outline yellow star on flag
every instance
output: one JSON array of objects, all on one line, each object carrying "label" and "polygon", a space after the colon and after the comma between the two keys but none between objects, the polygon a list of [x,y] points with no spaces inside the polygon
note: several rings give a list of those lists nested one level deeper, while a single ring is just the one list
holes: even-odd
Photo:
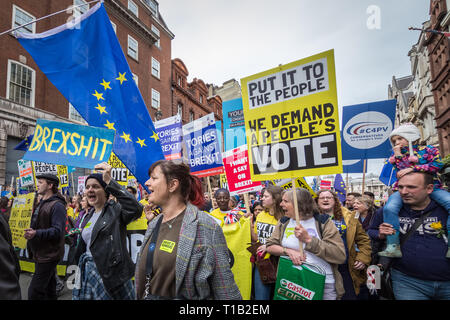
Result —
[{"label": "yellow star on flag", "polygon": [[159,138],[156,132],[153,131],[153,135],[150,137],[153,138],[155,142],[158,140],[159,140]]},{"label": "yellow star on flag", "polygon": [[106,113],[107,114],[108,114],[106,110],[105,111],[106,107],[105,106],[101,106],[99,103],[97,107],[94,107],[99,110],[100,114]]},{"label": "yellow star on flag", "polygon": [[105,91],[108,89],[111,89],[110,84],[110,82],[107,82],[103,79],[102,83],[99,84],[103,86]]},{"label": "yellow star on flag", "polygon": [[124,139],[126,143],[129,141],[131,141],[130,136],[130,134],[126,134],[124,131],[123,133],[120,137]]},{"label": "yellow star on flag", "polygon": [[123,74],[119,72],[119,77],[116,78],[116,80],[119,80],[121,85],[122,85],[123,81],[127,81],[127,79],[125,77],[126,72],[123,73]]},{"label": "yellow star on flag", "polygon": [[141,145],[141,149],[143,146],[146,146],[145,141],[145,139],[142,139],[138,138],[138,141],[135,142]]},{"label": "yellow star on flag", "polygon": [[98,100],[106,100],[103,98],[103,94],[102,93],[98,93],[95,89],[95,93],[91,95],[94,95],[97,99]]},{"label": "yellow star on flag", "polygon": [[107,120],[105,121],[108,122],[103,125],[105,126],[109,129],[115,130],[114,125],[116,123],[111,123]]}]

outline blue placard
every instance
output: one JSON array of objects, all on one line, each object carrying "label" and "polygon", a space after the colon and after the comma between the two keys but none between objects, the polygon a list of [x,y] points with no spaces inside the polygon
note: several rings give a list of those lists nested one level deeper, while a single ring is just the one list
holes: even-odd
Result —
[{"label": "blue placard", "polygon": [[396,99],[388,100],[361,104],[343,107],[343,126],[341,143],[342,145],[342,154],[343,160],[358,159],[369,159],[384,158],[390,155],[391,147],[389,140],[389,136],[394,127],[396,104]]},{"label": "blue placard", "polygon": [[164,156],[165,156],[166,160],[171,160],[180,159],[182,156],[182,124],[180,115],[177,115],[155,122],[155,128],[159,138]]},{"label": "blue placard", "polygon": [[38,119],[33,139],[23,159],[91,169],[97,164],[101,162],[108,161],[114,141],[114,130],[60,122]]},{"label": "blue placard", "polygon": [[246,144],[246,140],[244,120],[242,98],[224,101],[222,105],[223,118],[224,128],[224,135],[225,151],[231,150],[236,148],[242,145]]},{"label": "blue placard", "polygon": [[189,164],[192,174],[202,177],[223,173],[223,165],[221,152],[218,140],[219,139],[213,112],[203,117],[183,126],[183,135],[187,150],[189,162]]}]

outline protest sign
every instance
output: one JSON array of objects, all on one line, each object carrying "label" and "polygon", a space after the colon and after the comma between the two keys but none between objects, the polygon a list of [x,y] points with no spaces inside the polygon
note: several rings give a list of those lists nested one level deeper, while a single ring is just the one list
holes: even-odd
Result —
[{"label": "protest sign", "polygon": [[333,49],[325,52],[275,68],[241,79],[243,106],[252,180],[257,181],[319,175],[342,172],[342,168],[335,72],[334,54]]},{"label": "protest sign", "polygon": [[12,242],[13,246],[19,248],[24,249],[26,248],[27,240],[23,236],[25,233],[25,229],[29,228],[31,220],[32,214],[32,210],[34,202],[35,196],[35,192],[26,194],[18,195],[14,200],[10,215],[9,222],[10,230],[11,228]]},{"label": "protest sign", "polygon": [[225,172],[224,174],[220,174],[220,188],[223,188],[228,189],[228,183],[227,178]]},{"label": "protest sign", "polygon": [[222,103],[223,120],[224,132],[224,137],[225,151],[231,150],[240,146],[246,144],[245,128],[242,101],[242,97],[237,99],[229,100]]},{"label": "protest sign", "polygon": [[124,164],[115,154],[115,153],[111,152],[111,154],[108,160],[108,164],[112,167],[111,173],[111,177],[117,182],[121,185],[126,187],[128,183],[128,175],[129,171],[128,170]]},{"label": "protest sign", "polygon": [[58,165],[57,167],[58,177],[60,181],[60,183],[58,187],[60,189],[69,187],[69,180],[68,171],[68,167],[63,165]]},{"label": "protest sign", "polygon": [[155,122],[155,126],[156,132],[159,138],[164,156],[166,160],[171,160],[180,159],[182,156],[182,149],[181,145],[182,139],[182,128],[181,115],[177,114],[175,116],[160,120]]},{"label": "protest sign", "polygon": [[[314,191],[305,180],[304,178],[300,177],[299,177],[295,179],[295,187],[298,188],[303,188],[308,190],[313,197],[317,196],[315,192]],[[292,179],[282,179],[280,180],[276,180],[272,182],[274,182],[276,186],[280,186],[282,188],[286,190],[288,189],[292,189]]]},{"label": "protest sign", "polygon": [[35,184],[37,184],[36,176],[49,173],[58,176],[60,183],[59,181],[58,189],[62,189],[64,187],[68,187],[69,185],[68,171],[67,166],[63,165],[58,165],[56,164],[37,161],[31,161],[33,169],[34,179]]},{"label": "protest sign", "polygon": [[391,146],[389,140],[389,136],[394,126],[396,107],[396,99],[388,100],[342,107],[343,109],[342,152],[344,160],[359,159],[368,159],[385,158],[389,156],[391,150]]},{"label": "protest sign", "polygon": [[114,139],[114,130],[60,122],[38,119],[33,139],[23,159],[51,163],[55,163],[83,168],[88,168],[92,169],[95,165],[108,159],[111,152]]},{"label": "protest sign", "polygon": [[199,177],[205,177],[220,174],[224,172],[221,153],[219,143],[219,139],[213,112],[207,115],[183,126],[183,135],[187,150],[191,173]]},{"label": "protest sign", "polygon": [[85,183],[87,176],[79,176],[78,179],[77,195],[78,194],[83,194],[85,189]]},{"label": "protest sign", "polygon": [[25,187],[34,185],[33,173],[32,162],[27,160],[20,159],[19,161],[18,159],[18,168],[19,172],[20,186]]},{"label": "protest sign", "polygon": [[248,154],[247,145],[242,145],[242,146],[232,149],[223,153],[223,158],[224,166],[228,184],[228,188],[231,193],[241,193],[259,191],[262,189],[261,182],[253,182],[251,179],[248,158]]}]

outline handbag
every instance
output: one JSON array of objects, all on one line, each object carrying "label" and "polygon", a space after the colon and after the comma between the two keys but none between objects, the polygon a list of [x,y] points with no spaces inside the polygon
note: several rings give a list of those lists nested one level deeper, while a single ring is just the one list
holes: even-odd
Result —
[{"label": "handbag", "polygon": [[[391,269],[393,261],[393,258],[383,257],[379,256],[379,262],[382,266],[383,271],[380,277],[380,288],[379,295],[384,298],[391,300],[395,300],[395,296],[393,291],[391,273]],[[430,210],[425,213],[418,219],[416,220],[414,224],[411,228],[404,236],[400,238],[400,246],[402,246],[406,241],[417,229],[423,222],[425,218],[431,214],[432,210]]]},{"label": "handbag", "polygon": [[257,251],[258,247],[262,245],[261,243],[258,242],[250,244],[252,245],[246,249],[251,252],[254,257],[256,267],[258,270],[260,277],[262,283],[266,285],[276,283],[277,263],[277,258],[271,255],[269,258],[265,259],[258,256]]}]

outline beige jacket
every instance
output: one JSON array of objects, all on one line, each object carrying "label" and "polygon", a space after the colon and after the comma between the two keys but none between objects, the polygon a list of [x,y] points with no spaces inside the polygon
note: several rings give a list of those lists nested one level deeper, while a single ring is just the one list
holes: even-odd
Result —
[{"label": "beige jacket", "polygon": [[[319,220],[323,221],[321,225],[322,233],[322,239],[319,239],[313,236],[311,242],[305,245],[304,251],[305,250],[312,253],[328,262],[332,268],[335,281],[336,294],[339,301],[345,292],[342,277],[338,270],[338,265],[346,262],[346,254],[344,244],[338,231],[334,223],[331,219],[325,217]],[[281,245],[285,230],[290,220],[285,221],[284,223],[280,220],[270,238],[266,242],[267,247],[274,245]],[[320,230],[318,218],[315,220],[317,230]]]}]

